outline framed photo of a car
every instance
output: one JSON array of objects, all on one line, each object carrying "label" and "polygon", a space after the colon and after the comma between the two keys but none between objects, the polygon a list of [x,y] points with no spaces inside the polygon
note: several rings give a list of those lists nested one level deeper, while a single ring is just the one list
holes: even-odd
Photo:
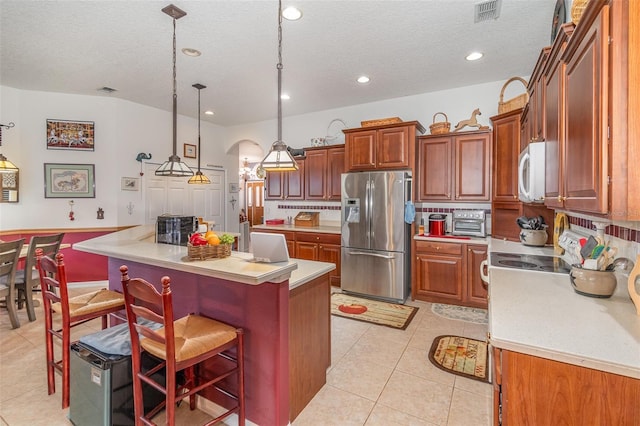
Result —
[{"label": "framed photo of a car", "polygon": [[45,187],[45,198],[95,198],[95,168],[93,164],[74,164],[44,163]]},{"label": "framed photo of a car", "polygon": [[58,120],[46,119],[47,135],[47,149],[64,150],[94,151],[95,123],[91,121],[80,121]]}]

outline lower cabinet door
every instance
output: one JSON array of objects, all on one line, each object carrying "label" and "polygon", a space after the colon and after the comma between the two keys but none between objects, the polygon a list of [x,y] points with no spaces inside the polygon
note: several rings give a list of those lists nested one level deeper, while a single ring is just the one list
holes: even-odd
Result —
[{"label": "lower cabinet door", "polygon": [[416,257],[416,298],[436,302],[460,304],[463,298],[462,291],[462,285],[464,278],[464,270],[461,256],[439,256],[418,254]]}]

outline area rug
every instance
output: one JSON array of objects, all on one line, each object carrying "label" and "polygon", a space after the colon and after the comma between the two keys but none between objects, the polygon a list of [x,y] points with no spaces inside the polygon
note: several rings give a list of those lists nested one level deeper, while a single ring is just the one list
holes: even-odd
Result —
[{"label": "area rug", "polygon": [[430,349],[428,356],[430,361],[437,367],[447,372],[483,382],[489,383],[487,368],[488,351],[488,347],[486,342],[476,340],[458,336],[441,335],[435,338]]},{"label": "area rug", "polygon": [[357,297],[341,293],[333,293],[331,297],[331,313],[334,315],[404,330],[409,324],[419,309],[416,307]]},{"label": "area rug", "polygon": [[444,304],[434,303],[432,306],[432,312],[444,318],[463,321],[480,324],[487,324],[488,320],[488,311],[485,309],[473,308],[461,306]]}]

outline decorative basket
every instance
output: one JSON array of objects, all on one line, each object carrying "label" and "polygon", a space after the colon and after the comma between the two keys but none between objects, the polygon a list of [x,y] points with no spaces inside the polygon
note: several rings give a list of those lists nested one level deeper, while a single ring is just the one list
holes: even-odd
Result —
[{"label": "decorative basket", "polygon": [[590,0],[573,0],[570,13],[571,13],[571,19],[574,24],[578,25],[582,15],[588,4]]},{"label": "decorative basket", "polygon": [[[527,90],[527,81],[519,77],[513,77],[506,81],[501,90],[500,95],[498,109],[498,113],[501,114],[505,113],[524,107],[528,103],[529,99],[529,94]],[[519,95],[507,101],[504,101],[504,92],[507,86],[514,81],[520,81],[525,87],[525,93]]]},{"label": "decorative basket", "polygon": [[194,246],[188,243],[187,247],[188,251],[188,256],[189,260],[202,260],[214,258],[224,258],[230,256],[231,252],[231,244],[208,245]]},{"label": "decorative basket", "polygon": [[375,120],[361,121],[361,126],[364,127],[368,127],[386,125],[391,124],[402,123],[402,120],[398,117],[392,117],[388,118],[380,119]]},{"label": "decorative basket", "polygon": [[[437,112],[433,117],[433,123],[429,126],[431,135],[435,135],[447,133],[450,131],[450,126],[452,125],[448,121],[448,117],[442,112]],[[445,120],[444,122],[436,122],[436,117],[439,113],[444,116]]]}]

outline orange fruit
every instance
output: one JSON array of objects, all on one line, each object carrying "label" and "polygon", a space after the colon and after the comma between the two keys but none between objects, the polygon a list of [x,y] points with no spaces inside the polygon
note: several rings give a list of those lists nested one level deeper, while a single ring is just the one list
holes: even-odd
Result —
[{"label": "orange fruit", "polygon": [[209,230],[204,234],[204,238],[207,239],[212,236],[215,236],[216,234],[216,233],[210,230]]},{"label": "orange fruit", "polygon": [[218,236],[214,234],[207,238],[207,243],[210,245],[218,245],[220,244],[220,240]]}]

